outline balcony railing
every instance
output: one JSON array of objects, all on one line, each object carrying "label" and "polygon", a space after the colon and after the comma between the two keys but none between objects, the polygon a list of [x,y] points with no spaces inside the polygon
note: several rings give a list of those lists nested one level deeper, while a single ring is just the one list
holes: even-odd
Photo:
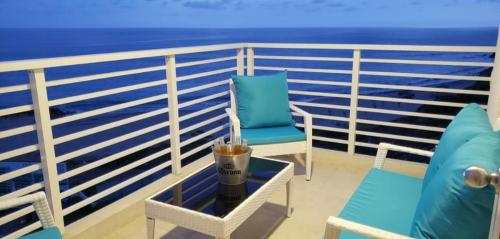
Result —
[{"label": "balcony railing", "polygon": [[[470,101],[478,102],[487,109],[493,123],[500,117],[500,61],[490,56],[500,53],[500,46],[435,46],[243,43],[235,44],[165,49],[5,62],[0,62],[0,79],[15,78],[26,83],[0,86],[0,96],[5,103],[0,103],[0,144],[9,145],[1,148],[0,157],[2,190],[0,199],[11,198],[42,190],[47,193],[50,205],[59,227],[87,220],[88,214],[116,201],[161,178],[181,173],[184,165],[208,154],[212,139],[228,134],[228,121],[223,109],[228,107],[228,79],[231,74],[262,74],[272,71],[288,70],[291,101],[314,115],[314,145],[348,152],[370,154],[380,141],[392,141],[427,149],[435,146],[445,126],[457,111]],[[0,236],[14,238],[39,228],[41,224],[28,217],[35,210],[31,207],[23,207],[0,216]],[[302,127],[303,123],[297,120],[297,126]],[[130,200],[119,203],[135,203]]]}]

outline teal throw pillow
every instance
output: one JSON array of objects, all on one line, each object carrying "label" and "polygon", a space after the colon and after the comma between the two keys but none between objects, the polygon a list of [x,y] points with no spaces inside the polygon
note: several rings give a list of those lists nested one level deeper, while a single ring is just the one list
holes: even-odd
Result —
[{"label": "teal throw pillow", "polygon": [[482,189],[474,189],[464,183],[463,173],[466,168],[473,165],[482,167],[489,172],[496,172],[500,165],[500,138],[498,133],[486,133],[471,140],[460,147],[442,166],[423,191],[413,220],[411,236],[418,238],[451,238],[455,239],[470,238],[487,238],[488,236],[493,205],[495,194],[495,188],[491,185]]},{"label": "teal throw pillow", "polygon": [[237,113],[240,120],[241,128],[247,129],[252,128],[277,127],[284,126],[292,126],[294,123],[289,107],[287,79],[287,71],[275,74],[258,76],[232,76],[236,94]]},{"label": "teal throw pillow", "polygon": [[489,121],[487,113],[477,104],[473,103],[463,108],[455,117],[446,129],[441,138],[433,156],[431,159],[423,180],[423,191],[427,186],[427,185],[437,172],[441,166],[457,149],[459,147],[473,138],[483,133],[492,132],[492,127]]}]

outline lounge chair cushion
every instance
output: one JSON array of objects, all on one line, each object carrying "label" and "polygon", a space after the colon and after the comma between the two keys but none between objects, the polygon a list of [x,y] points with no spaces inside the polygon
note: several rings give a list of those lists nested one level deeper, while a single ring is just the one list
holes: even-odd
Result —
[{"label": "lounge chair cushion", "polygon": [[287,79],[287,71],[271,75],[257,76],[232,76],[235,88],[237,107],[237,113],[240,120],[240,128],[260,128],[267,127],[290,126],[294,124],[289,106]]},{"label": "lounge chair cushion", "polygon": [[448,158],[462,145],[473,138],[483,133],[488,133],[493,131],[486,112],[477,104],[472,104],[466,105],[456,116],[446,129],[442,136],[438,145],[426,171],[423,182],[423,188],[424,190],[446,160]]},{"label": "lounge chair cushion", "polygon": [[423,191],[414,219],[411,235],[417,238],[452,238],[456,239],[467,238],[487,238],[488,236],[495,191],[493,185],[483,189],[474,189],[465,184],[463,177],[463,173],[466,168],[472,165],[482,167],[489,172],[495,172],[500,166],[500,137],[494,133],[488,133],[477,137],[462,145],[442,166]]},{"label": "lounge chair cushion", "polygon": [[246,139],[249,145],[271,144],[276,143],[284,143],[288,142],[303,141],[307,139],[305,133],[299,130],[292,126],[288,126],[286,127],[272,127],[268,128],[248,129],[241,129],[241,135],[242,139]]},{"label": "lounge chair cushion", "polygon": [[[397,173],[378,169],[371,169],[371,170],[351,197],[349,201],[342,211],[339,216],[344,219],[405,235],[409,235],[411,229],[412,221],[421,193],[422,179]],[[365,237],[345,231],[341,231],[340,239],[357,239]]]},{"label": "lounge chair cushion", "polygon": [[57,227],[50,227],[45,229],[29,234],[24,236],[19,239],[62,239],[61,233]]}]

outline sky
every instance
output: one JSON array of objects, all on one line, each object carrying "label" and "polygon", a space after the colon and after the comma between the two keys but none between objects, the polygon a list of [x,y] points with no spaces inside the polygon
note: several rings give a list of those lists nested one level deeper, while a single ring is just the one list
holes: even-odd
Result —
[{"label": "sky", "polygon": [[0,28],[99,28],[128,27],[231,28],[272,27],[437,27],[498,27],[500,23],[500,0],[0,0]]}]

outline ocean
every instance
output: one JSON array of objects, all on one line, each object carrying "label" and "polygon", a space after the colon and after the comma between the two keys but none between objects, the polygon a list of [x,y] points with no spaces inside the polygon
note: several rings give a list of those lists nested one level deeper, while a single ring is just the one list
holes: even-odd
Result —
[{"label": "ocean", "polygon": [[[0,29],[0,61],[80,55],[215,44],[250,42],[283,43],[322,43],[418,45],[495,46],[498,28],[291,28],[229,29],[185,29],[179,28],[103,29]],[[51,100],[134,84],[158,80],[166,77],[162,71],[124,77],[118,77],[62,86],[52,87],[47,91]],[[47,81],[64,78],[165,64],[163,58],[152,58],[46,69]],[[150,87],[142,90],[52,107],[51,116],[55,119],[95,109],[164,93],[167,87]],[[165,101],[161,101],[110,113],[53,127],[54,136],[58,137],[167,106]],[[362,57],[378,58],[492,62],[493,58],[491,54],[478,53],[404,52],[367,52],[362,52]],[[487,75],[490,69],[483,67],[466,67],[366,64],[361,67],[365,70],[465,75]],[[122,127],[56,146],[56,154],[60,155],[140,129],[165,120],[165,114],[130,125],[126,129]],[[482,90],[487,89],[488,85],[466,81],[386,77],[362,77],[363,83],[392,84]],[[428,100],[453,97],[453,101],[486,103],[487,97],[469,97],[465,95],[450,96],[445,93],[398,91],[387,89],[361,88],[361,93],[365,95],[401,97]],[[128,141],[110,149],[106,148],[74,159],[59,165],[60,173],[96,160],[129,147],[165,134],[161,131],[152,133],[140,139]],[[313,62],[287,62],[272,60],[258,60],[255,65],[310,68],[349,69],[351,63]],[[289,50],[258,49],[257,54],[295,55],[345,57],[353,56],[351,51]],[[84,175],[60,182],[63,191],[97,175],[101,175],[134,160],[130,157],[121,163],[103,166]],[[36,143],[36,134],[28,133],[12,137],[0,138],[0,153]],[[34,123],[33,114],[23,113],[15,115],[0,117],[0,131],[6,130]],[[31,94],[26,91],[0,95],[0,109],[8,108],[31,103]],[[381,107],[428,113],[443,113],[443,107],[425,107],[397,104],[378,105],[372,102],[359,102],[362,107]],[[0,169],[12,170],[40,161],[36,152],[0,162]],[[351,76],[290,72],[289,78],[342,81],[349,82]],[[341,87],[295,84],[289,84],[290,89],[336,93],[349,93],[349,87]],[[0,73],[0,87],[28,83],[27,72]],[[204,66],[183,68],[178,70],[178,76],[235,66],[232,61]],[[234,56],[234,51],[182,55],[177,58],[178,63],[226,56]],[[418,122],[415,118],[366,113],[359,114],[359,118],[403,122]],[[345,105],[349,100],[293,95],[292,100]],[[69,217],[69,223],[124,195],[112,195],[111,197]],[[16,179],[0,183],[0,196],[27,184]],[[221,75],[179,83],[179,90],[221,79]],[[182,95],[178,101],[185,102],[215,92],[220,92],[220,87],[201,92]],[[181,116],[227,100],[223,98],[205,104],[195,105],[181,110]],[[134,174],[120,177],[99,188],[84,192],[87,196],[95,194]],[[312,113],[336,116],[345,116],[345,111],[311,109]],[[429,120],[420,124],[442,127],[446,126],[447,121]],[[82,200],[82,196],[75,195],[63,201],[66,206]],[[345,127],[344,123],[323,121],[318,123],[333,127]],[[29,183],[41,181],[41,172],[33,172]],[[429,133],[421,137],[440,138],[438,133]],[[327,132],[317,132],[326,137],[338,137]],[[414,131],[398,131],[413,136]],[[196,119],[181,127],[196,123]],[[379,129],[383,132],[392,132],[388,129]],[[132,191],[129,187],[123,194]],[[255,74],[266,74],[264,70]],[[445,113],[453,114],[457,109]],[[228,78],[229,73],[223,77]]]}]

